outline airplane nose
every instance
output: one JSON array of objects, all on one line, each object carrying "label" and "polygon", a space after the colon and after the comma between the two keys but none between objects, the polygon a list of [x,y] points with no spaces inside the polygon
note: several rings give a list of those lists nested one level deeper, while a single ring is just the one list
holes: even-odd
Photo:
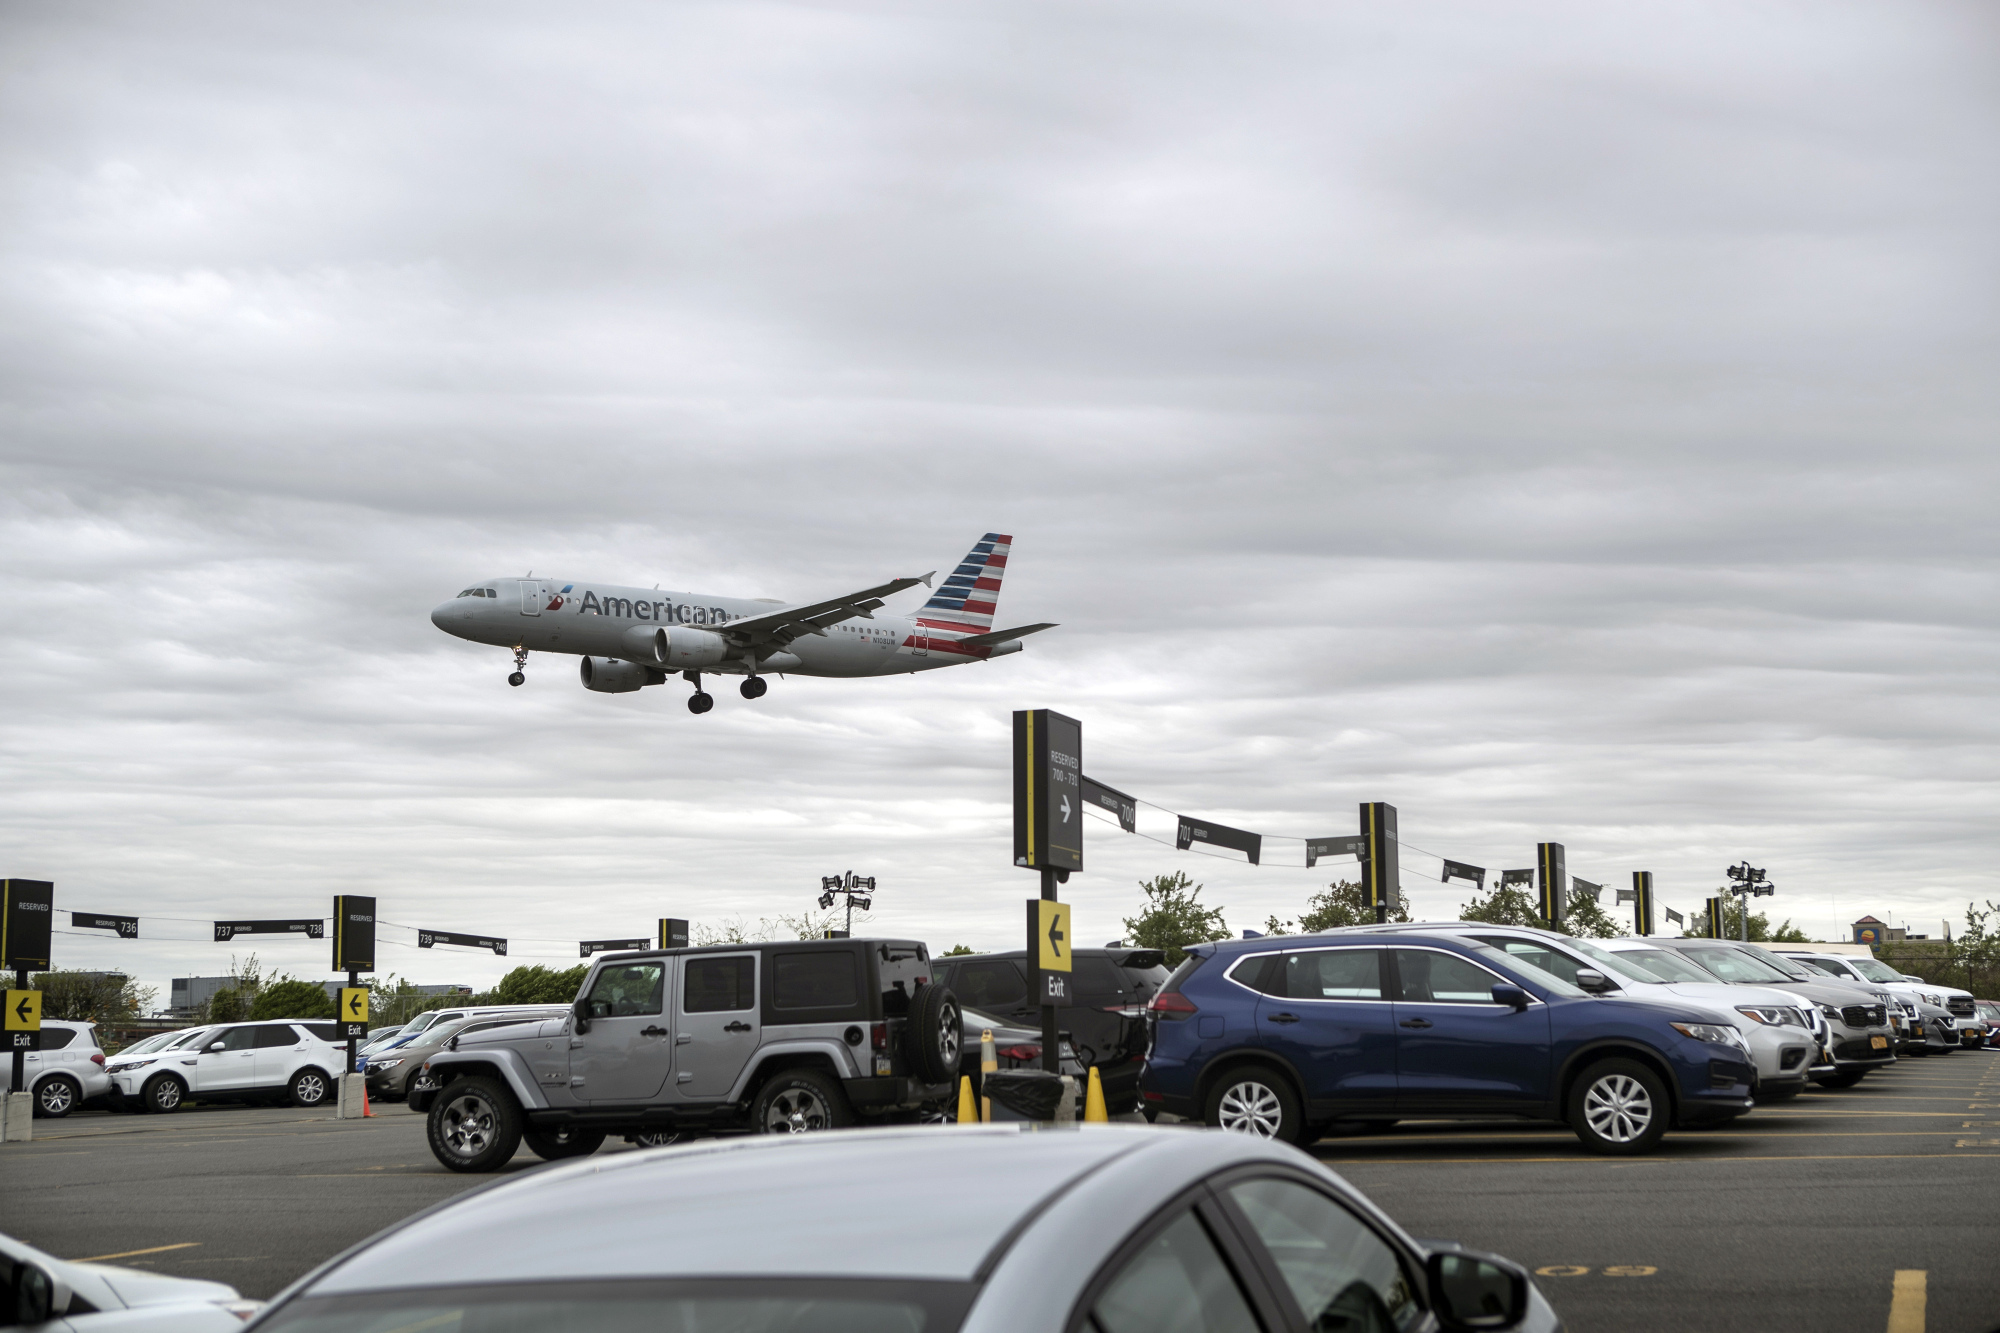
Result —
[{"label": "airplane nose", "polygon": [[430,613],[430,618],[435,626],[442,630],[449,630],[449,620],[454,618],[454,605],[449,601],[438,606]]}]

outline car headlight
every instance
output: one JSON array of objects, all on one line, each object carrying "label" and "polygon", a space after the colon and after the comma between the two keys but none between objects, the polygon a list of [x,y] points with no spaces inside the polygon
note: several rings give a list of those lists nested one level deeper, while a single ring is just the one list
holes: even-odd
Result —
[{"label": "car headlight", "polygon": [[1828,1019],[1837,1022],[1843,1021],[1840,1010],[1830,1004],[1820,1004],[1818,1007],[1823,1016]]},{"label": "car headlight", "polygon": [[1921,994],[1920,997],[1924,1003],[1940,1008],[1944,1007],[1941,997],[1935,994]]},{"label": "car headlight", "polygon": [[1685,1035],[1696,1040],[1721,1044],[1747,1045],[1740,1032],[1735,1026],[1714,1024],[1673,1022],[1670,1026]]},{"label": "car headlight", "polygon": [[404,1057],[385,1059],[371,1059],[368,1063],[369,1069],[389,1069],[397,1066],[404,1062]]},{"label": "car headlight", "polygon": [[157,1061],[155,1057],[146,1059],[139,1059],[120,1064],[113,1072],[128,1072],[143,1068]]},{"label": "car headlight", "polygon": [[1738,1006],[1737,1011],[1761,1024],[1776,1026],[1807,1026],[1804,1017],[1795,1008],[1779,1006]]}]

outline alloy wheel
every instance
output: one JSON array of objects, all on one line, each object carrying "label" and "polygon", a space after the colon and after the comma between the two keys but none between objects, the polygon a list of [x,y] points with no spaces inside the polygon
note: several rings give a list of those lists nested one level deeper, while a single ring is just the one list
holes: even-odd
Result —
[{"label": "alloy wheel", "polygon": [[1653,1101],[1643,1084],[1628,1074],[1609,1074],[1593,1083],[1585,1096],[1584,1113],[1592,1131],[1607,1142],[1625,1144],[1640,1138],[1652,1124],[1655,1112]]},{"label": "alloy wheel", "polygon": [[163,1111],[170,1111],[176,1109],[182,1099],[182,1089],[180,1084],[172,1078],[163,1079],[157,1086],[152,1100],[156,1108]]},{"label": "alloy wheel", "polygon": [[1228,1088],[1219,1101],[1217,1112],[1220,1127],[1227,1131],[1269,1138],[1277,1136],[1283,1127],[1282,1103],[1275,1091],[1261,1082],[1245,1081]]},{"label": "alloy wheel", "polygon": [[38,1091],[38,1100],[45,1115],[55,1117],[64,1115],[73,1107],[74,1093],[68,1082],[62,1078],[54,1078],[43,1084]]},{"label": "alloy wheel", "polygon": [[485,1151],[495,1141],[497,1116],[493,1107],[481,1096],[466,1094],[455,1098],[445,1106],[441,1114],[441,1137],[448,1148],[457,1155],[471,1158]]},{"label": "alloy wheel", "polygon": [[303,1106],[316,1106],[326,1097],[326,1084],[317,1074],[304,1074],[296,1081],[294,1087],[296,1101]]},{"label": "alloy wheel", "polygon": [[941,1061],[945,1068],[955,1070],[959,1067],[961,1054],[962,1032],[962,1017],[957,1005],[947,1005],[944,1010],[938,1044]]},{"label": "alloy wheel", "polygon": [[814,1091],[808,1088],[799,1087],[784,1090],[773,1098],[767,1113],[765,1127],[768,1133],[800,1133],[830,1129],[830,1116],[825,1105]]}]

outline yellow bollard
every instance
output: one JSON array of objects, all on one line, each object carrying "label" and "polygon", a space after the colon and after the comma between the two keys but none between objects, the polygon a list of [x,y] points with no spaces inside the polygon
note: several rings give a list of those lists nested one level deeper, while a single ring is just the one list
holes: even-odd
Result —
[{"label": "yellow bollard", "polygon": [[957,1122],[961,1124],[970,1124],[979,1123],[979,1115],[969,1076],[962,1076],[958,1099]]},{"label": "yellow bollard", "polygon": [[[997,1058],[992,1030],[984,1028],[981,1039],[981,1061],[982,1085],[984,1078],[998,1071]],[[991,1122],[991,1098],[982,1096],[981,1101],[981,1121]]]},{"label": "yellow bollard", "polygon": [[1108,1123],[1109,1119],[1098,1068],[1093,1065],[1088,1072],[1088,1080],[1083,1119],[1087,1123]]}]

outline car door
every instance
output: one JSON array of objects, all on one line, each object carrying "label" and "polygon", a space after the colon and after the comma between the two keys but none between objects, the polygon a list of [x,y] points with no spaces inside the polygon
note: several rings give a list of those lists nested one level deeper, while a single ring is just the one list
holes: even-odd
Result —
[{"label": "car door", "polygon": [[727,1095],[757,1049],[760,1039],[760,1014],[758,1008],[758,953],[750,950],[742,953],[682,956],[679,1010],[675,1019],[678,1065],[674,1085],[679,1096],[694,1100],[722,1098]]},{"label": "car door", "polygon": [[1340,1202],[1292,1177],[1239,1178],[1219,1188],[1238,1230],[1263,1262],[1270,1286],[1285,1293],[1297,1308],[1299,1326],[1315,1330],[1353,1330],[1357,1333],[1389,1333],[1414,1326],[1423,1314],[1418,1295],[1423,1281],[1397,1249]]},{"label": "car door", "polygon": [[1443,949],[1408,947],[1394,949],[1397,1115],[1491,1110],[1502,1114],[1523,1113],[1547,1101],[1550,1070],[1548,1007],[1537,1002],[1520,1011],[1491,999],[1493,984],[1516,984],[1467,957]]},{"label": "car door", "polygon": [[1305,949],[1248,958],[1231,970],[1230,979],[1261,993],[1255,1016],[1256,1041],[1287,1061],[1304,1079],[1308,1117],[1339,1115],[1357,1118],[1390,1113],[1396,1094],[1394,1006],[1386,995],[1385,949],[1370,945]]},{"label": "car door", "polygon": [[1260,1333],[1285,1327],[1275,1296],[1212,1199],[1196,1204],[1181,1204],[1148,1221],[1123,1246],[1085,1295],[1086,1313],[1070,1327],[1077,1333]]},{"label": "car door", "polygon": [[187,1070],[191,1090],[197,1094],[243,1090],[254,1086],[256,1077],[256,1028],[245,1025],[231,1027],[208,1035],[203,1041],[193,1068]]},{"label": "car door", "polygon": [[674,1062],[674,1044],[665,1005],[673,960],[658,958],[606,965],[597,973],[588,996],[589,1032],[572,1034],[570,1042],[570,1080],[578,1098],[593,1105],[646,1102],[658,1098]]},{"label": "car door", "polygon": [[262,1088],[283,1088],[288,1084],[295,1069],[304,1063],[308,1046],[307,1038],[291,1024],[267,1024],[257,1028],[254,1042],[255,1066],[254,1086]]}]

